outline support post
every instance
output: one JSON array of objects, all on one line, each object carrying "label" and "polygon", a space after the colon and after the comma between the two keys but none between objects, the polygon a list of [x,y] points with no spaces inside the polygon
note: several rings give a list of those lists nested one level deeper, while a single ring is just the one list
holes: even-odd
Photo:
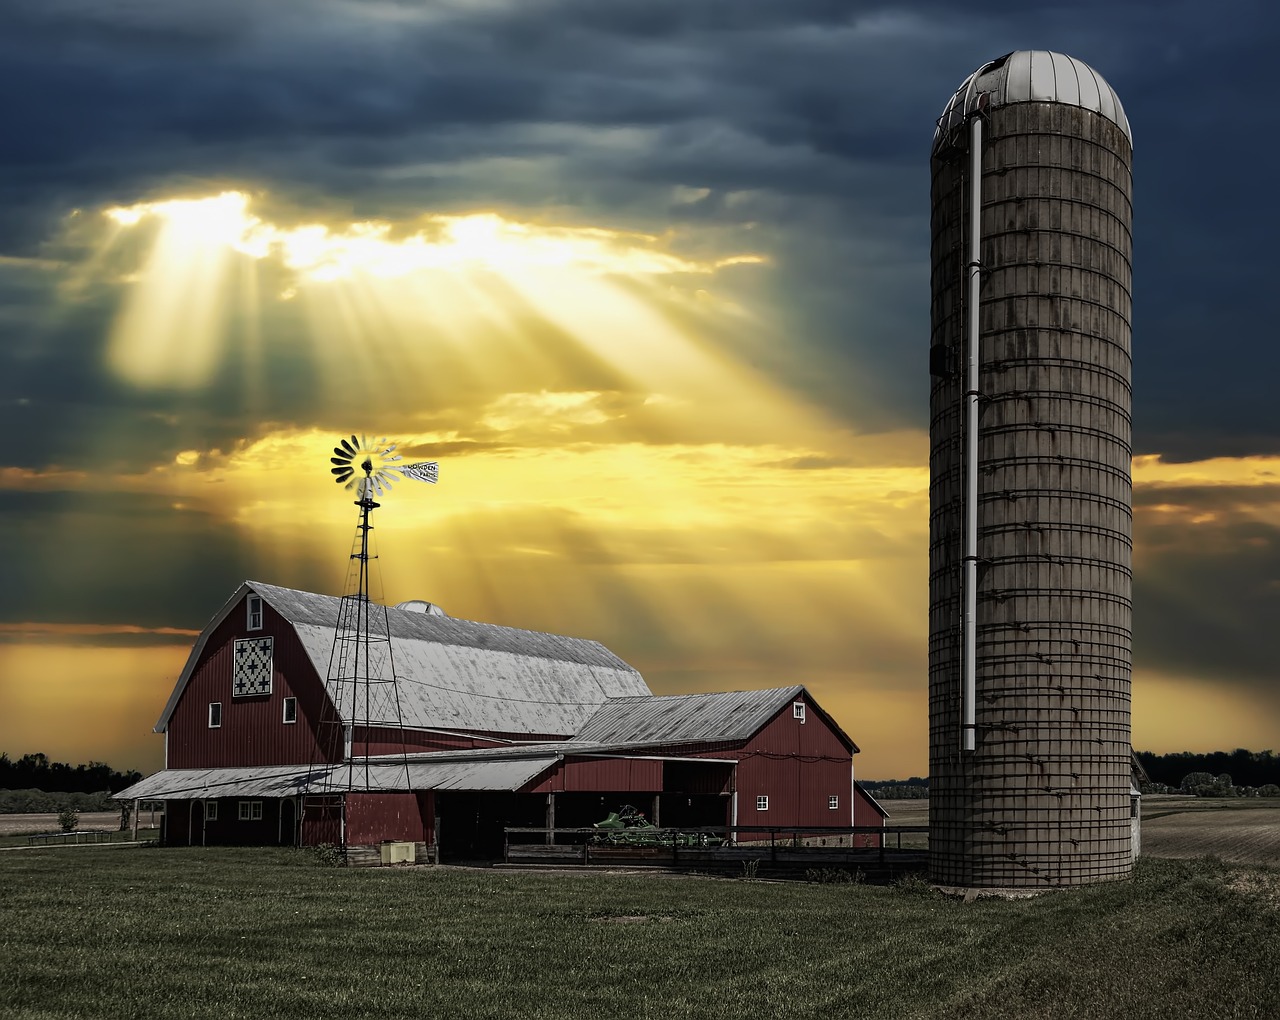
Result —
[{"label": "support post", "polygon": [[133,801],[131,841],[136,842],[138,838],[138,816],[140,801],[136,797]]},{"label": "support post", "polygon": [[546,794],[546,829],[545,842],[548,846],[554,844],[554,831],[556,823],[555,808],[555,795],[553,791]]}]

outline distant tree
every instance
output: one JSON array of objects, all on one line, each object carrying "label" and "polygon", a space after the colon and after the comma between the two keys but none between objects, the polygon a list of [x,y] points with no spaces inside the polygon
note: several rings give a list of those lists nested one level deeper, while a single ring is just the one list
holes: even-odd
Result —
[{"label": "distant tree", "polygon": [[142,779],[142,773],[135,771],[118,772],[105,763],[93,761],[73,766],[62,762],[53,762],[43,753],[26,754],[14,761],[5,753],[0,755],[0,789],[35,789],[47,792],[86,793],[116,792]]},{"label": "distant tree", "polygon": [[1258,788],[1258,795],[1262,797],[1280,797],[1280,785],[1273,783],[1269,783]]},{"label": "distant tree", "polygon": [[71,832],[75,829],[79,822],[79,815],[72,807],[66,807],[61,810],[57,816],[58,824],[63,832]]}]

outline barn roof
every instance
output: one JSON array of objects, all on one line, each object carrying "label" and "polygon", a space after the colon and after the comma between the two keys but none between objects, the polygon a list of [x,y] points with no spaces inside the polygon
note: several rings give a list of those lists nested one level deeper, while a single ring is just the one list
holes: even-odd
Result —
[{"label": "barn roof", "polygon": [[607,744],[652,744],[737,743],[749,739],[782,710],[794,702],[803,699],[811,709],[820,715],[844,743],[855,753],[858,749],[831,717],[816,704],[803,686],[795,685],[775,689],[666,696],[615,697],[601,705],[574,736],[574,740]]},{"label": "barn roof", "polygon": [[157,773],[113,795],[116,800],[176,799],[183,800],[247,797],[283,798],[304,794],[406,790],[515,791],[557,762],[556,756],[545,754],[505,760],[417,761],[406,765],[400,761],[333,765],[248,767],[203,769],[168,769]]},{"label": "barn roof", "polygon": [[854,785],[856,789],[864,798],[882,817],[886,819],[890,817],[889,813],[861,782],[855,781]]},{"label": "barn roof", "polygon": [[[652,696],[640,674],[598,642],[390,608],[386,609],[397,685],[371,684],[370,723],[396,725],[396,693],[404,727],[550,736],[573,734],[606,699],[622,696]],[[248,580],[237,590],[200,635],[155,730],[163,732],[210,636],[250,591],[257,593],[292,627],[319,677],[327,679],[341,599]],[[324,679],[331,698],[339,704],[337,683]]]}]

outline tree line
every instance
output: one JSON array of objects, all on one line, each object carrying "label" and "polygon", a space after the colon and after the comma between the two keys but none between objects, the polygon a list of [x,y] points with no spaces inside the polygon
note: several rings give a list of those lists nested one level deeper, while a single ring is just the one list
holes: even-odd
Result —
[{"label": "tree line", "polygon": [[[1280,796],[1280,756],[1271,750],[1256,752],[1245,749],[1196,753],[1187,751],[1158,754],[1147,751],[1135,752],[1149,778],[1143,792],[1160,793],[1188,793],[1200,796]],[[878,799],[911,799],[928,797],[928,779],[912,777],[906,780],[861,780],[862,786]]]},{"label": "tree line", "polygon": [[1157,787],[1173,792],[1202,792],[1194,788],[1208,785],[1260,789],[1280,784],[1280,757],[1271,750],[1256,752],[1241,748],[1230,752],[1218,751],[1205,753],[1177,752],[1158,755],[1143,750],[1136,753],[1148,776],[1153,790]]},{"label": "tree line", "polygon": [[73,765],[67,763],[52,761],[43,753],[27,754],[16,760],[10,759],[7,753],[0,753],[0,790],[41,791],[47,793],[67,793],[96,794],[106,792],[115,793],[141,780],[143,773],[136,771],[120,772],[101,762]]}]

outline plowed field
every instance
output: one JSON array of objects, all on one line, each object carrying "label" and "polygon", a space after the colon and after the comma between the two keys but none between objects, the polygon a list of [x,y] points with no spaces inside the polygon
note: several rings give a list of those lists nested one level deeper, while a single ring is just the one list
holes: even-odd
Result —
[{"label": "plowed field", "polygon": [[1150,856],[1184,858],[1212,855],[1231,862],[1267,865],[1280,865],[1280,803],[1270,799],[1242,801],[1150,797],[1143,802],[1142,853]]}]

